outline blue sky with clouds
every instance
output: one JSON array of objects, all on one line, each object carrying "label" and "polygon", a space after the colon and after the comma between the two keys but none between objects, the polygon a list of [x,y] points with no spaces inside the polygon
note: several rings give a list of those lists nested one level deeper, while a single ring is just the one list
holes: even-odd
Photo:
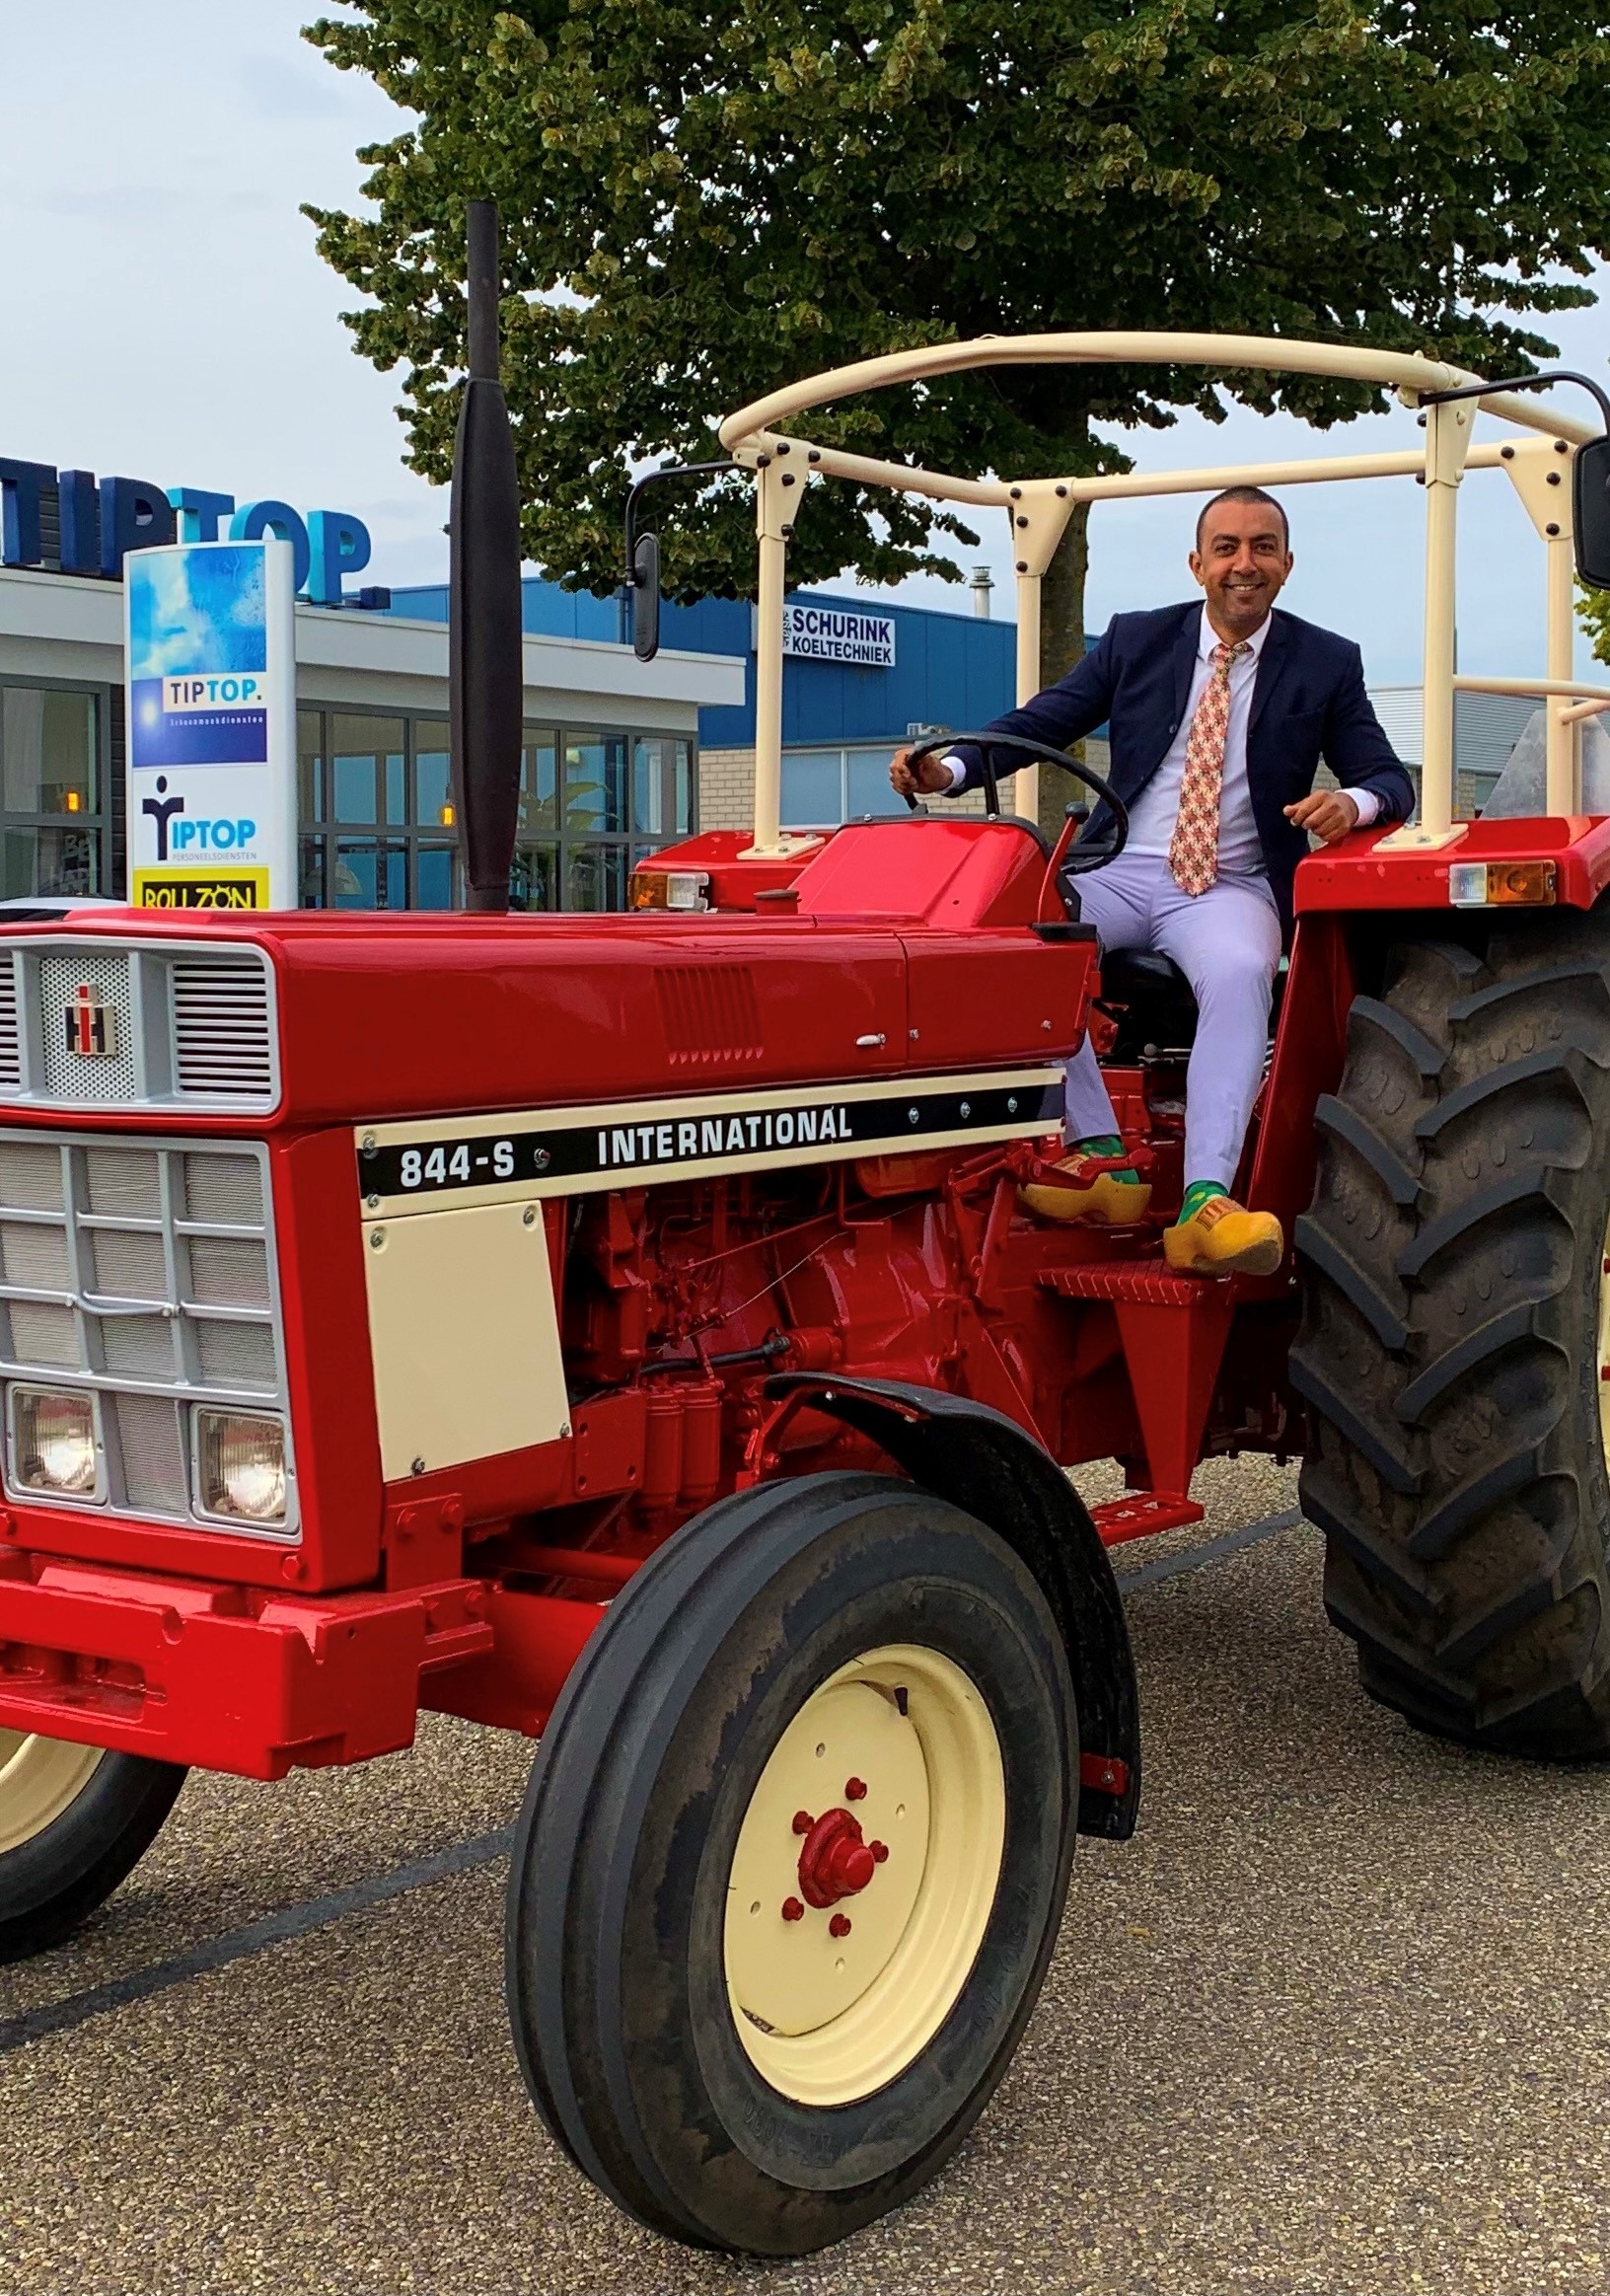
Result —
[{"label": "blue sky with clouds", "polygon": [[[0,75],[8,125],[0,143],[0,245],[6,249],[0,453],[155,481],[355,511],[373,528],[372,578],[400,584],[445,574],[444,499],[403,468],[396,376],[379,375],[355,354],[337,316],[352,292],[320,262],[299,202],[347,203],[357,195],[356,146],[395,132],[401,115],[367,83],[333,73],[297,35],[315,9],[302,0],[76,0],[67,8],[32,10],[0,0]],[[1291,498],[1297,565],[1285,600],[1295,611],[1358,636],[1373,681],[1408,682],[1418,677],[1420,490],[1409,481],[1303,488]],[[1462,495],[1460,666],[1522,673],[1542,667],[1540,555],[1527,523],[1499,474],[1477,474]],[[1191,504],[1164,499],[1095,510],[1089,619],[1186,594]],[[1148,466],[1277,459],[1322,447],[1303,425],[1237,413],[1216,429],[1194,417],[1139,442]],[[1610,304],[1553,323],[1569,360],[1603,377],[1610,359]],[[1412,416],[1398,413],[1328,434],[1334,449],[1366,451],[1415,437]],[[966,593],[927,581],[907,586],[912,598],[965,610]],[[973,561],[1006,568],[1005,537],[988,529]]]},{"label": "blue sky with clouds", "polygon": [[77,0],[62,9],[0,4],[0,75],[7,128],[0,138],[0,246],[5,247],[5,356],[0,361],[0,453],[150,480],[358,512],[376,535],[375,579],[434,579],[445,566],[445,500],[402,467],[397,382],[360,360],[337,317],[353,292],[320,261],[299,202],[349,203],[362,177],[354,149],[395,132],[402,117],[369,83],[333,72],[297,33],[320,10],[301,0]]},{"label": "blue sky with clouds", "polygon": [[129,597],[129,675],[135,681],[182,675],[266,670],[267,662],[267,618],[263,545],[224,544],[204,550],[141,554],[129,562],[139,578],[131,579]]}]

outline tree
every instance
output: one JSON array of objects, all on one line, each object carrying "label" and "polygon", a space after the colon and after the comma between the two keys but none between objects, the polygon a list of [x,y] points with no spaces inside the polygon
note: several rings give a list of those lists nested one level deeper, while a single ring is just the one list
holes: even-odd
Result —
[{"label": "tree", "polygon": [[1578,591],[1577,617],[1590,638],[1594,657],[1601,662],[1610,663],[1610,591],[1588,589],[1584,587]]},{"label": "tree", "polygon": [[[710,460],[710,421],[795,375],[897,347],[992,332],[1173,327],[1356,340],[1449,356],[1479,371],[1521,370],[1554,347],[1517,318],[1594,301],[1580,279],[1610,245],[1610,7],[1601,0],[1318,0],[1298,11],[1285,0],[354,0],[360,21],[315,23],[306,35],[339,68],[364,71],[418,119],[406,133],[364,151],[372,217],[310,209],[325,257],[374,303],[347,316],[361,349],[383,369],[402,364],[411,466],[446,479],[464,345],[462,224],[469,196],[498,199],[506,232],[505,377],[517,431],[529,555],[575,584],[606,590],[622,579],[621,511],[630,466],[663,456]],[[1134,369],[998,371],[867,398],[809,423],[822,438],[959,472],[1036,476],[1127,466],[1094,426],[1166,425],[1183,405],[1222,418],[1222,395],[1330,425],[1380,402],[1380,393],[1332,381]],[[810,488],[790,548],[793,580],[961,573],[947,545],[976,539],[956,516],[833,481]],[[754,579],[749,490],[723,483],[681,505],[662,536],[673,594],[745,595]],[[1059,676],[1083,649],[1084,518],[1073,521],[1046,583],[1042,674]]]}]

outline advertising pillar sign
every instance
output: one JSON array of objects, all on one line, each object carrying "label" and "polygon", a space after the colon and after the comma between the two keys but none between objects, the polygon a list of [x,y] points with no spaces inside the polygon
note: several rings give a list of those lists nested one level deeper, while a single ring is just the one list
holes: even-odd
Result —
[{"label": "advertising pillar sign", "polygon": [[257,540],[183,544],[132,552],[125,559],[127,698],[127,842],[130,903],[138,908],[266,910],[297,907],[296,776],[293,549],[288,541],[266,536]]}]

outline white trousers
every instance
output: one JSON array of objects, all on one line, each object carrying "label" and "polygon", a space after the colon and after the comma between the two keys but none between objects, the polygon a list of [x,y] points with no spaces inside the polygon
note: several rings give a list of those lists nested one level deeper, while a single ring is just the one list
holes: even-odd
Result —
[{"label": "white trousers", "polygon": [[[1103,952],[1134,948],[1155,950],[1173,960],[1187,977],[1198,1002],[1200,1019],[1188,1073],[1184,1179],[1232,1185],[1253,1104],[1263,1076],[1273,980],[1281,957],[1281,926],[1273,894],[1263,874],[1223,878],[1195,898],[1180,890],[1163,855],[1125,852],[1109,865],[1077,879],[1083,921],[1095,926]],[[1066,1066],[1065,1134],[1069,1142],[1116,1133],[1120,1128],[1089,1040]]]}]

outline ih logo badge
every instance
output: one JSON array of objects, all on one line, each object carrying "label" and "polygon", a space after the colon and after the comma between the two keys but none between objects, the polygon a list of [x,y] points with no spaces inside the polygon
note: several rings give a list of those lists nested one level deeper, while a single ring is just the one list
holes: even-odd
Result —
[{"label": "ih logo badge", "polygon": [[113,1057],[116,1051],[115,1015],[89,985],[80,985],[66,1008],[66,1034],[68,1051],[81,1057]]}]

